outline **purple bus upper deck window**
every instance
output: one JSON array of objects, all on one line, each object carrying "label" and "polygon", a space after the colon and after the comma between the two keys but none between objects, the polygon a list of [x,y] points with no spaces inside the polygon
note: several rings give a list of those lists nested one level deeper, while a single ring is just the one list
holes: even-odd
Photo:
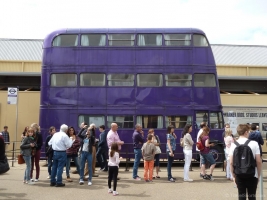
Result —
[{"label": "purple bus upper deck window", "polygon": [[77,86],[77,75],[75,74],[51,74],[50,86],[51,85],[53,87],[72,87]]},{"label": "purple bus upper deck window", "polygon": [[159,87],[163,85],[163,81],[162,74],[137,74],[137,86],[142,87]]},{"label": "purple bus upper deck window", "polygon": [[105,86],[105,74],[103,73],[104,74],[96,73],[83,73],[81,74],[80,75],[80,85],[83,86]]},{"label": "purple bus upper deck window", "polygon": [[78,46],[78,35],[70,34],[66,35],[59,35],[54,38],[53,43],[52,45],[54,46],[61,47]]},{"label": "purple bus upper deck window", "polygon": [[167,46],[190,46],[191,44],[191,35],[189,34],[164,34],[165,44]]},{"label": "purple bus upper deck window", "polygon": [[194,86],[197,87],[216,87],[215,75],[213,74],[194,74]]},{"label": "purple bus upper deck window", "polygon": [[209,46],[207,41],[206,37],[202,35],[194,34],[193,37],[193,42],[194,46],[204,47],[208,47]]},{"label": "purple bus upper deck window", "polygon": [[135,36],[134,34],[109,34],[108,36],[109,46],[134,46]]},{"label": "purple bus upper deck window", "polygon": [[192,75],[190,74],[166,74],[165,76],[165,80],[166,86],[175,87],[190,87],[191,85],[192,79]]},{"label": "purple bus upper deck window", "polygon": [[134,86],[134,74],[109,74],[108,77],[108,86]]},{"label": "purple bus upper deck window", "polygon": [[83,34],[81,37],[81,46],[91,46],[95,47],[100,46],[105,46],[106,44],[106,35],[104,34]]},{"label": "purple bus upper deck window", "polygon": [[162,46],[162,35],[160,34],[138,34],[137,41],[137,45],[140,46]]}]

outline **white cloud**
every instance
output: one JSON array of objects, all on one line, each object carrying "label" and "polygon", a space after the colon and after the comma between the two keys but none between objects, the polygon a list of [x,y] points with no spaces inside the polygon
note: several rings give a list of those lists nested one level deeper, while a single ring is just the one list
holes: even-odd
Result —
[{"label": "white cloud", "polygon": [[137,0],[133,1],[125,0],[78,0],[74,1],[62,0],[1,0],[0,7],[4,8],[0,14],[0,23],[1,25],[0,38],[21,38],[42,39],[50,32],[62,28],[126,28],[165,28],[194,27],[202,29],[208,36],[210,43],[235,44],[248,44],[267,45],[267,1],[261,0],[201,0]]}]

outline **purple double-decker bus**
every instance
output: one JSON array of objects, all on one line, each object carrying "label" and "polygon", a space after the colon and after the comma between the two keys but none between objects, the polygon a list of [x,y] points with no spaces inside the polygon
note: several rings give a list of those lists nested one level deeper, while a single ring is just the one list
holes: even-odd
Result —
[{"label": "purple double-decker bus", "polygon": [[[182,130],[186,124],[193,124],[193,130],[192,137],[195,141],[199,128],[199,124],[203,121],[207,122],[211,128],[210,138],[218,143],[212,150],[217,161],[223,161],[223,149],[222,142],[223,122],[221,101],[215,63],[212,51],[204,32],[198,29],[187,29],[175,28],[173,29],[67,29],[55,31],[48,35],[44,41],[42,67],[41,88],[40,123],[44,135],[48,134],[49,127],[53,125],[58,128],[64,123],[78,129],[81,122],[94,123],[98,126],[104,124],[109,130],[111,122],[116,122],[119,127],[118,132],[122,141],[129,144],[123,145],[122,153],[126,152],[133,153],[132,144],[132,134],[136,123],[141,124],[145,133],[151,128],[155,129],[155,133],[161,138],[162,152],[166,152],[166,128],[170,125],[174,126],[179,140]],[[183,159],[182,148],[177,144],[176,159]]]}]

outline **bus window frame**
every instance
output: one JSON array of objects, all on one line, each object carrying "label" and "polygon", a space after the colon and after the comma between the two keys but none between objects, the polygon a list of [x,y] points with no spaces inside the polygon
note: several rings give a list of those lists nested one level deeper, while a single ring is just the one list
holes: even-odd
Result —
[{"label": "bus window frame", "polygon": [[[73,88],[81,86],[78,84],[80,84],[79,79],[80,81],[78,74],[77,73],[73,73],[69,72],[70,73],[50,73],[50,76],[49,87],[54,88],[63,88],[61,87],[68,88]],[[71,74],[76,75],[76,85],[72,86],[52,86],[51,82],[52,84],[52,75],[54,75],[55,74],[65,74],[63,75]]]},{"label": "bus window frame", "polygon": [[[73,48],[80,47],[81,46],[80,42],[81,38],[80,34],[66,33],[62,34],[58,34],[54,37],[53,38],[51,42],[51,47],[54,48]],[[77,35],[78,39],[77,44],[76,46],[54,46],[53,43],[56,38],[60,36],[62,36],[63,35]]]}]

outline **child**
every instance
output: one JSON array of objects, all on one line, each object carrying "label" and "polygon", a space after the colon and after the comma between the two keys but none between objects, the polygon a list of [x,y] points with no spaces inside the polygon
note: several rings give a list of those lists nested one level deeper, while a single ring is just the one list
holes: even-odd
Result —
[{"label": "child", "polygon": [[[156,147],[152,141],[153,136],[150,133],[147,138],[148,141],[147,142],[143,144],[142,150],[142,154],[144,159],[144,178],[146,182],[152,182],[153,171],[154,163],[154,158],[156,150]],[[148,175],[148,170],[149,172],[149,178]]]},{"label": "child", "polygon": [[117,184],[117,179],[119,166],[120,160],[118,150],[118,144],[114,142],[114,143],[111,144],[111,148],[109,152],[108,173],[109,173],[108,178],[108,184],[109,190],[108,188],[108,193],[112,193],[111,186],[111,182],[113,179],[113,196],[115,196],[119,194],[116,190]]},{"label": "child", "polygon": [[230,169],[230,160],[229,153],[231,145],[234,141],[233,137],[232,136],[232,130],[230,128],[226,128],[225,131],[225,135],[224,140],[226,149],[225,147],[225,156],[227,160],[226,171],[227,178],[228,180],[232,180],[233,179],[232,176]]}]

